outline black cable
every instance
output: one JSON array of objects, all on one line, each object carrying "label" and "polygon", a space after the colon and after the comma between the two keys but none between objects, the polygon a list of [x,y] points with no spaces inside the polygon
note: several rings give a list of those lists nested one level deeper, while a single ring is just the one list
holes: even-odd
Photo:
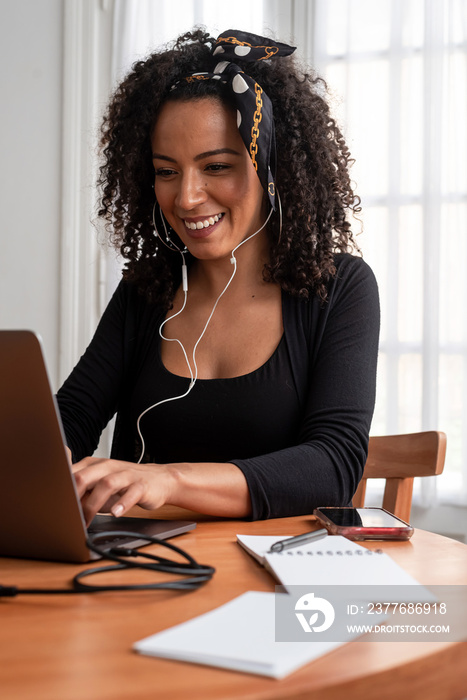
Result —
[{"label": "black cable", "polygon": [[[211,579],[215,572],[213,567],[200,564],[190,555],[180,548],[165,540],[150,536],[132,532],[122,531],[104,531],[96,534],[88,538],[86,542],[89,549],[103,558],[109,559],[117,563],[107,566],[87,569],[77,574],[73,579],[71,588],[61,589],[31,589],[0,585],[0,597],[14,597],[20,594],[71,594],[113,591],[154,590],[164,589],[177,590],[195,590]],[[149,584],[119,585],[101,586],[81,582],[84,578],[105,572],[129,569],[140,569],[175,574],[184,577],[178,580],[172,580]],[[96,541],[109,537],[129,537],[135,540],[143,540],[149,543],[161,545],[179,554],[187,562],[179,562],[131,548],[110,545],[106,548],[99,546]],[[131,557],[138,557],[138,561],[131,561]],[[148,562],[141,561],[141,557],[148,560]]]}]

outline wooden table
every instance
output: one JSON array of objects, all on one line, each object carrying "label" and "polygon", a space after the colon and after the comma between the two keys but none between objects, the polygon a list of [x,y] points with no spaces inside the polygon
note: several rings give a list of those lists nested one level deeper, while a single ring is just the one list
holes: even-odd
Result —
[{"label": "wooden table", "polygon": [[[267,572],[239,547],[235,540],[236,533],[291,535],[312,529],[316,524],[310,516],[249,523],[201,517],[195,531],[173,540],[201,562],[215,566],[217,571],[211,582],[196,592],[119,592],[65,596],[23,596],[12,599],[0,598],[0,697],[4,700],[177,700],[181,699],[304,700],[405,700],[460,700],[467,696],[467,643],[352,642],[309,664],[282,681],[230,671],[141,656],[131,651],[133,642],[217,607],[247,590],[274,591],[274,581]],[[382,547],[399,563],[423,584],[467,584],[467,545],[431,533],[417,530],[410,542],[386,543]],[[7,585],[49,587],[63,587],[82,566],[9,559],[0,559],[0,583]],[[166,509],[165,514],[180,516],[180,510]]]}]

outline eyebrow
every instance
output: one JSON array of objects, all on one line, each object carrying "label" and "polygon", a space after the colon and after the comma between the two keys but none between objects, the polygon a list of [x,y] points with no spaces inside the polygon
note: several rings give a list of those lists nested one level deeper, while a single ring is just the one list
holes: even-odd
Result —
[{"label": "eyebrow", "polygon": [[[224,154],[229,154],[238,156],[242,155],[237,151],[230,148],[221,148],[213,150],[204,152],[197,155],[194,158],[195,161],[198,161],[208,157]],[[153,153],[153,159],[158,159],[167,161],[175,163],[176,160],[168,156],[161,154]]]}]

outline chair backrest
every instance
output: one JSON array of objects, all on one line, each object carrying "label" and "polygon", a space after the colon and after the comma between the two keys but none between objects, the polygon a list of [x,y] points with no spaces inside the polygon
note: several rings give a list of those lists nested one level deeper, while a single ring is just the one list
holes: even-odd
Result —
[{"label": "chair backrest", "polygon": [[353,499],[353,507],[363,507],[365,498],[367,479],[372,478],[386,479],[382,507],[403,520],[409,523],[412,501],[413,482],[414,477],[439,475],[443,472],[446,449],[446,435],[442,432],[428,431],[417,433],[374,437],[370,437],[368,456],[362,479]]}]

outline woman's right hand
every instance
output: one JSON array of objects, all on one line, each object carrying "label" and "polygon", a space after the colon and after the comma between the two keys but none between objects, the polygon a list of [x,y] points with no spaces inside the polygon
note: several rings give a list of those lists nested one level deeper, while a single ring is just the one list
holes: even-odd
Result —
[{"label": "woman's right hand", "polygon": [[172,481],[170,470],[167,465],[146,464],[142,465],[129,462],[111,459],[88,457],[73,465],[73,472],[85,519],[88,526],[97,512],[112,513],[116,518],[123,515],[136,505],[149,510],[156,510],[170,500]]}]

